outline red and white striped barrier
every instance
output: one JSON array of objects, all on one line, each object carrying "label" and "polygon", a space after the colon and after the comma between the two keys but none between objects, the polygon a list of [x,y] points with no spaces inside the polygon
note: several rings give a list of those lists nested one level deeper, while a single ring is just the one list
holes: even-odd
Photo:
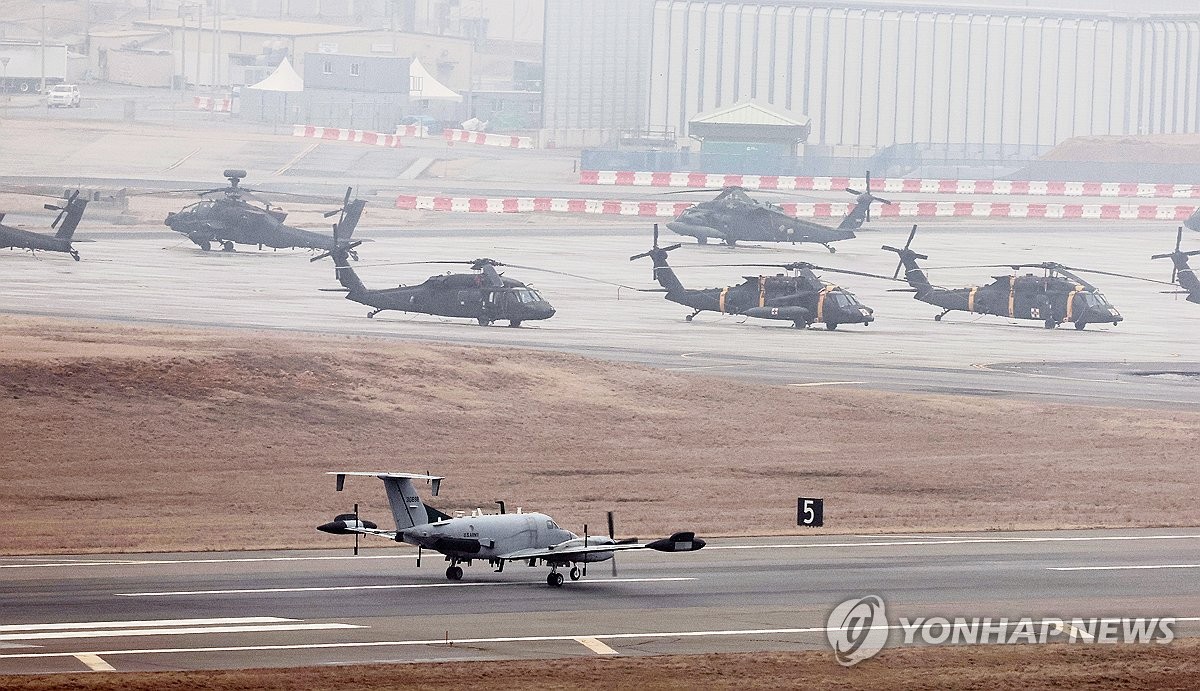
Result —
[{"label": "red and white striped barrier", "polygon": [[[1086,197],[1200,198],[1200,185],[1142,183],[924,179],[894,178],[872,179],[872,191],[884,193],[906,193]],[[717,188],[735,186],[751,189],[817,191],[843,190],[847,187],[862,189],[865,178],[782,176],[691,173],[681,172],[585,171],[580,174],[580,184],[633,186]]]},{"label": "red and white striped barrier", "polygon": [[398,125],[394,135],[404,137],[424,138],[428,136],[428,128],[423,125]]},{"label": "red and white striped barrier", "polygon": [[204,96],[194,96],[194,107],[199,110],[221,112],[232,112],[232,97],[217,98]]},{"label": "red and white striped barrier", "polygon": [[[1197,207],[1178,205],[1061,204],[971,202],[899,202],[879,208],[874,215],[884,217],[931,218],[942,217],[1125,220],[1148,220],[1181,221],[1189,217]],[[553,212],[673,218],[694,204],[689,202],[659,202],[528,197],[501,198],[399,195],[395,206],[400,209],[488,213],[510,213]],[[802,218],[837,218],[846,215],[851,205],[846,202],[825,203],[787,203],[778,205],[787,213]]]},{"label": "red and white striped barrier", "polygon": [[527,149],[533,148],[532,138],[527,136],[503,135],[499,134],[447,128],[443,130],[443,136],[447,143],[464,142],[481,145]]},{"label": "red and white striped barrier", "polygon": [[296,124],[293,129],[293,136],[315,138],[336,141],[356,142],[399,149],[403,146],[399,136],[369,131]]}]

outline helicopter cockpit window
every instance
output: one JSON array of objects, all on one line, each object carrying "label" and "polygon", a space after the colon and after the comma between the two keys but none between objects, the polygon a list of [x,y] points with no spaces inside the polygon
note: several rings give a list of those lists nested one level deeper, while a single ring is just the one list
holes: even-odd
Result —
[{"label": "helicopter cockpit window", "polygon": [[833,293],[832,296],[834,304],[840,307],[849,307],[854,305],[856,301],[852,296],[846,293]]},{"label": "helicopter cockpit window", "polygon": [[547,520],[546,525],[547,529],[554,530],[558,530],[559,528],[556,523],[552,520]]},{"label": "helicopter cockpit window", "polygon": [[514,290],[514,296],[519,303],[532,303],[542,300],[539,294],[535,291],[528,289]]},{"label": "helicopter cockpit window", "polygon": [[1107,306],[1109,304],[1102,294],[1098,293],[1081,293],[1085,304],[1089,306]]}]

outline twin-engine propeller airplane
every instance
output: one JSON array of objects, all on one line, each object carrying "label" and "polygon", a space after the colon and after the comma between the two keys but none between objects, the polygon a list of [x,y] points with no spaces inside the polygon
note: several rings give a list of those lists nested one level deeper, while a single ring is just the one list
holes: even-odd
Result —
[{"label": "twin-engine propeller airplane", "polygon": [[1189,265],[1189,256],[1200,255],[1200,250],[1194,250],[1184,253],[1180,249],[1183,232],[1183,228],[1179,227],[1177,235],[1177,242],[1174,252],[1152,255],[1152,259],[1171,258],[1173,265],[1171,283],[1176,284],[1185,290],[1171,292],[1182,292],[1188,294],[1187,301],[1200,304],[1200,280],[1196,276],[1193,269]]},{"label": "twin-engine propeller airplane", "polygon": [[44,209],[60,211],[50,227],[57,230],[53,236],[2,224],[4,214],[0,212],[0,248],[28,249],[32,252],[45,251],[67,253],[76,261],[80,261],[80,255],[73,246],[73,242],[91,242],[87,240],[74,240],[73,236],[88,203],[88,199],[80,196],[80,190],[75,190],[62,205],[45,203]]},{"label": "twin-engine propeller airplane", "polygon": [[838,226],[833,228],[791,216],[776,205],[754,199],[741,187],[725,187],[715,199],[695,204],[667,224],[667,228],[678,234],[695,237],[699,244],[706,244],[711,237],[733,247],[740,241],[808,243],[821,244],[832,253],[836,251],[829,243],[855,238],[854,230],[871,220],[871,206],[875,201],[888,205],[892,202],[873,195],[870,190],[870,172],[866,176],[866,186],[863,191],[846,188],[847,192],[855,195],[855,202]]},{"label": "twin-engine propeller airplane", "polygon": [[1116,308],[1108,302],[1097,288],[1078,276],[1074,272],[1099,274],[1159,283],[1163,282],[1124,274],[1066,266],[1053,262],[965,266],[944,268],[1037,268],[1045,270],[1043,277],[1032,274],[994,276],[992,283],[980,287],[946,288],[933,285],[917,262],[929,257],[909,249],[918,227],[914,225],[903,248],[884,245],[882,249],[897,253],[900,258],[896,271],[897,276],[902,267],[915,299],[943,308],[942,312],[933,318],[939,322],[950,311],[962,311],[1020,319],[1041,320],[1048,330],[1066,322],[1072,322],[1076,329],[1083,330],[1089,323],[1119,323],[1124,319]]},{"label": "twin-engine propeller airplane", "polygon": [[689,322],[703,310],[771,320],[791,321],[796,328],[804,328],[818,322],[823,323],[828,330],[834,330],[841,324],[870,324],[874,319],[873,310],[863,304],[849,291],[820,279],[813,270],[864,276],[892,280],[885,276],[819,266],[805,262],[782,264],[718,264],[713,266],[777,267],[790,271],[790,275],[780,274],[772,276],[746,276],[742,284],[725,288],[686,289],[667,262],[667,254],[682,245],[677,244],[665,247],[658,246],[658,227],[655,223],[652,250],[630,257],[631,261],[650,256],[654,265],[654,278],[665,291],[665,299],[692,308],[693,312],[684,318]]},{"label": "twin-engine propeller airplane", "polygon": [[518,513],[482,514],[453,518],[421,502],[412,480],[429,481],[434,496],[438,495],[442,476],[406,473],[335,472],[337,491],[343,491],[346,476],[377,477],[383,481],[396,526],[395,530],[382,530],[373,522],[362,520],[357,513],[342,514],[316,529],[335,535],[375,535],[418,546],[417,566],[421,566],[421,550],[430,549],[442,554],[449,565],[446,571],[447,579],[457,581],[464,577],[461,565],[484,560],[501,572],[506,562],[526,562],[532,567],[540,562],[550,567],[546,584],[559,588],[565,579],[558,569],[570,567],[569,576],[573,581],[585,576],[587,563],[611,560],[618,551],[648,548],[663,552],[685,552],[702,549],[706,543],[691,532],[677,532],[669,537],[640,544],[635,539],[618,540],[613,537],[612,513],[609,514],[609,536],[587,535],[586,527],[582,537],[559,527],[550,516],[540,513]]}]

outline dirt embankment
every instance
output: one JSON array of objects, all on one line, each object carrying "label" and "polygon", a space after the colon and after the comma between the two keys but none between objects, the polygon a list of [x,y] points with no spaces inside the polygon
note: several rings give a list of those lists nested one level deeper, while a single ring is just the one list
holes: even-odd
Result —
[{"label": "dirt embankment", "polygon": [[425,346],[352,338],[302,338],[241,332],[174,331],[2,317],[0,321],[0,418],[5,421],[0,457],[0,514],[8,526],[37,524],[37,530],[7,530],[0,537],[0,553],[180,550],[338,546],[343,543],[312,528],[358,501],[367,517],[385,521],[388,514],[379,483],[358,478],[337,494],[326,470],[432,471],[449,477],[435,505],[445,510],[494,507],[493,500],[552,513],[567,527],[602,524],[605,510],[616,510],[619,532],[644,536],[690,526],[705,535],[795,532],[795,497],[824,496],[828,529],[839,531],[901,531],[1200,524],[1197,476],[1186,448],[1200,435],[1200,414],[1073,407],[1000,400],[758,386],[541,352]]},{"label": "dirt embankment", "polygon": [[370,665],[206,672],[178,672],[0,677],[0,686],[15,691],[35,691],[68,688],[84,691],[132,691],[170,689],[354,689],[364,691],[401,688],[490,689],[772,689],[794,687],[862,689],[985,689],[1022,691],[1042,688],[1194,689],[1200,670],[1200,646],[1193,640],[1178,640],[1169,645],[1049,645],[965,647],[924,647],[885,650],[877,657],[848,669],[839,667],[827,651],[707,655],[500,661],[391,665]]},{"label": "dirt embankment", "polygon": [[705,534],[778,534],[796,530],[796,495],[824,496],[831,530],[1015,529],[1200,523],[1194,500],[1200,484],[1185,450],[1200,433],[1200,415],[935,396],[757,386],[536,351],[423,346],[365,340],[145,329],[1,318],[0,328],[0,417],[6,421],[0,519],[19,528],[0,535],[0,552],[17,553],[333,546],[341,542],[312,528],[358,500],[368,518],[389,516],[377,481],[351,481],[347,493],[337,494],[325,470],[427,470],[450,477],[435,504],[446,510],[494,507],[493,499],[551,513],[569,527],[601,523],[606,510],[616,510],[621,533],[643,535],[690,526]]}]

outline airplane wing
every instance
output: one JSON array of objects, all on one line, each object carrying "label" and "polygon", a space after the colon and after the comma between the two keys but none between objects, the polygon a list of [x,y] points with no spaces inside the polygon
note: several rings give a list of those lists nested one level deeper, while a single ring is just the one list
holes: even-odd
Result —
[{"label": "airplane wing", "polygon": [[533,548],[515,551],[496,557],[503,560],[518,561],[536,559],[551,559],[567,561],[573,561],[588,554],[640,549],[653,549],[664,552],[675,552],[694,551],[703,548],[706,543],[703,539],[697,538],[693,532],[679,532],[669,537],[647,543],[618,543],[583,545],[573,540],[566,543],[545,548]]}]

